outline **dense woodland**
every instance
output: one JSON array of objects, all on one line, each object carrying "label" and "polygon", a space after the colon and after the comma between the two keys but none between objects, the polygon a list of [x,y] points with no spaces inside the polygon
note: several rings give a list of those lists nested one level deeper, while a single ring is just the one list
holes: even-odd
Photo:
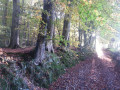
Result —
[{"label": "dense woodland", "polygon": [[[111,52],[115,52],[120,50],[120,1],[118,0],[0,0],[0,90],[40,90],[41,87],[45,88],[49,88],[52,83],[57,80],[59,76],[65,73],[67,69],[72,67],[81,62],[93,56],[100,48],[105,49],[107,48]],[[57,90],[62,90],[61,88]]]}]

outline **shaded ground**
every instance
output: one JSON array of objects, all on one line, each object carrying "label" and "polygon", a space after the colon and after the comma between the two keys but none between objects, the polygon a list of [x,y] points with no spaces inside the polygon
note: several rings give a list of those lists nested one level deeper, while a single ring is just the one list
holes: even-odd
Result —
[{"label": "shaded ground", "polygon": [[[66,74],[63,75],[59,77],[57,81],[52,83],[49,89],[50,90],[120,90],[120,55],[118,53],[114,55],[114,58],[112,59],[113,56],[112,52],[108,51],[104,51],[104,56],[102,56],[99,58],[98,59],[97,55],[94,55],[87,60],[81,62],[75,66],[70,69],[66,70]],[[17,57],[17,61],[18,60],[18,56],[17,55],[21,54],[25,54],[25,56],[27,52],[28,53],[34,49],[34,47],[28,47],[30,48],[22,49],[0,49],[0,59],[3,59],[3,57],[6,57],[11,60],[12,57],[15,60],[14,57]],[[37,88],[36,87],[33,83],[29,83],[30,82],[29,78],[23,77],[22,77],[25,82],[29,84],[27,85],[31,87],[35,87],[36,89],[32,89],[35,90],[45,90],[42,88]],[[28,58],[27,55],[26,57]],[[15,54],[16,56],[14,56]],[[12,53],[12,56],[11,55]]]},{"label": "shaded ground", "polygon": [[35,48],[33,47],[29,47],[27,48],[20,48],[16,49],[4,48],[0,48],[0,55],[11,53],[13,54],[22,53],[27,53],[33,50]]},{"label": "shaded ground", "polygon": [[87,60],[79,63],[79,64],[72,68],[68,70],[67,69],[67,73],[61,76],[56,82],[52,83],[52,84],[49,89],[50,90],[120,90],[120,77],[119,68],[120,68],[118,64],[116,64],[116,61],[111,59],[111,53],[109,51],[105,51],[104,54],[104,56],[102,56],[99,58],[95,55],[92,57],[91,57]]},{"label": "shaded ground", "polygon": [[30,59],[32,56],[33,58],[33,53],[32,52],[34,49],[34,47],[30,47],[26,48],[20,48],[16,49],[4,48],[0,48],[0,64],[2,60],[2,62],[9,61],[13,61],[11,60],[15,61],[18,61]]},{"label": "shaded ground", "polygon": [[[14,65],[15,70],[16,70],[20,71],[19,70],[18,62],[21,62],[23,60],[29,59],[29,58],[31,55],[31,53],[34,49],[34,47],[30,47],[26,48],[20,48],[16,49],[4,48],[0,48],[0,65],[6,65],[7,64],[8,66],[8,62],[10,62],[11,61]],[[22,74],[25,74],[20,72],[16,74],[15,71],[14,71],[9,68],[1,68],[10,73],[12,73],[13,76],[19,78],[21,78],[23,80],[24,84],[26,84],[30,90],[47,90],[44,88],[42,88],[35,85],[34,84],[34,83],[30,81],[32,80],[28,78],[30,77],[26,77],[25,75]],[[4,79],[3,74],[3,72],[1,73],[2,70],[0,68],[0,79]],[[0,86],[0,90],[3,90],[1,88]],[[16,83],[18,83],[17,81]]]}]

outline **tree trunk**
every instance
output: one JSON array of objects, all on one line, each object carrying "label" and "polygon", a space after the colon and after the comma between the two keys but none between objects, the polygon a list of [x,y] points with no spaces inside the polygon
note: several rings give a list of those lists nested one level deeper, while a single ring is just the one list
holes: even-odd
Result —
[{"label": "tree trunk", "polygon": [[12,20],[11,33],[10,43],[9,47],[12,48],[18,48],[19,46],[19,29],[18,31],[19,23],[19,16],[20,12],[20,8],[19,4],[20,6],[20,1],[18,0],[13,0],[13,9]]},{"label": "tree trunk", "polygon": [[[83,31],[80,27],[80,22],[79,20],[79,24],[78,31],[79,35],[78,39],[79,41],[79,45],[78,45],[81,49],[82,47],[82,33]],[[80,21],[80,16],[79,19]]]},{"label": "tree trunk", "polygon": [[3,26],[7,26],[7,14],[8,4],[9,0],[5,0],[4,13],[3,12],[2,24]]},{"label": "tree trunk", "polygon": [[26,1],[22,0],[22,8],[21,13],[23,13],[25,9],[24,7],[25,3],[25,2]]},{"label": "tree trunk", "polygon": [[[61,47],[62,49],[67,49],[68,47],[67,46],[69,46],[70,44],[68,44],[68,41],[69,41],[69,36],[71,36],[69,34],[70,33],[70,24],[71,24],[71,11],[72,11],[72,5],[71,2],[73,2],[73,0],[70,0],[70,3],[67,4],[68,7],[69,7],[69,9],[67,13],[66,12],[64,18],[63,32],[62,31],[63,41],[60,41],[62,47]],[[69,2],[68,0],[66,1]]]},{"label": "tree trunk", "polygon": [[84,32],[84,47],[86,47],[87,43],[87,35],[85,30]]},{"label": "tree trunk", "polygon": [[39,65],[39,63],[43,63],[42,62],[45,58],[45,36],[39,33],[38,36],[37,42],[35,50],[35,65]]},{"label": "tree trunk", "polygon": [[48,4],[48,8],[47,12],[49,13],[49,18],[48,16],[49,19],[47,23],[47,34],[48,38],[46,42],[46,50],[49,52],[54,52],[53,45],[53,40],[54,26],[54,19],[55,15],[54,10],[54,4],[52,0],[49,0]]},{"label": "tree trunk", "polygon": [[60,41],[60,42],[62,46],[62,48],[65,48],[67,45],[67,43],[66,43],[69,39],[70,27],[70,23],[71,15],[69,14],[65,14],[64,21],[63,31],[62,35],[63,37],[63,41]]},{"label": "tree trunk", "polygon": [[[2,18],[2,24],[4,27],[4,29],[3,29],[6,35],[7,35],[7,27],[6,29],[7,25],[7,15],[8,11],[7,13],[9,0],[5,0],[4,9],[3,15]],[[8,41],[7,39],[6,41],[6,36],[4,42],[5,42],[5,46],[9,46],[7,45],[6,45]]]},{"label": "tree trunk", "polygon": [[57,47],[56,46],[55,36],[56,36],[55,28],[55,24],[54,23],[54,27],[53,36],[53,48]]},{"label": "tree trunk", "polygon": [[[38,38],[37,41],[35,51],[35,63],[34,61],[35,65],[39,65],[39,63],[43,63],[42,62],[45,58],[45,42],[46,34],[47,30],[46,32],[47,28],[48,17],[47,13],[44,13],[43,11],[42,16],[42,21],[40,21],[39,30]],[[48,11],[48,0],[44,0],[44,6],[43,7],[44,11]]]},{"label": "tree trunk", "polygon": [[27,39],[26,46],[30,46],[30,31],[29,22],[27,22],[27,30],[28,28],[27,33]]},{"label": "tree trunk", "polygon": [[83,46],[82,45],[82,30],[80,29],[78,30],[79,34],[79,39],[78,37],[79,41],[79,47]]}]

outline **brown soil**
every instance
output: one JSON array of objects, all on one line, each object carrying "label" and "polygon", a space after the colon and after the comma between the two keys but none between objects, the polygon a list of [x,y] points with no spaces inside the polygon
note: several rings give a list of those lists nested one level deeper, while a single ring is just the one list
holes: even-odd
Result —
[{"label": "brown soil", "polygon": [[120,76],[119,69],[120,67],[116,66],[116,64],[112,58],[110,58],[110,52],[106,51],[108,52],[105,52],[105,55],[99,58],[95,55],[94,56],[89,58],[89,59],[79,63],[79,64],[72,68],[68,70],[67,70],[66,74],[63,75],[59,77],[59,79],[55,82],[52,83],[49,89],[50,90],[120,90]]}]

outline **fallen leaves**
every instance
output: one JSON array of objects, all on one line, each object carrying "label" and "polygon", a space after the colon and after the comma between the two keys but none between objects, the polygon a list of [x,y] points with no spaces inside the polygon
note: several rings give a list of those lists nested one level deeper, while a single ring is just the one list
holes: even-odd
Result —
[{"label": "fallen leaves", "polygon": [[[49,90],[67,90],[65,89],[70,90],[89,90],[87,89],[94,90],[100,90],[102,89],[109,90],[107,89],[112,90],[119,90],[120,88],[120,78],[119,76],[120,74],[117,70],[119,70],[118,68],[115,72],[115,69],[114,71],[115,66],[113,62],[105,59],[109,57],[107,57],[103,59],[100,59],[96,57],[98,56],[94,56],[94,57],[91,58],[93,59],[88,58],[90,59],[82,62],[81,62],[77,65],[76,66],[71,68],[72,69],[67,70],[66,74],[62,75],[59,79],[50,86]],[[109,58],[110,60],[110,57]]]}]

